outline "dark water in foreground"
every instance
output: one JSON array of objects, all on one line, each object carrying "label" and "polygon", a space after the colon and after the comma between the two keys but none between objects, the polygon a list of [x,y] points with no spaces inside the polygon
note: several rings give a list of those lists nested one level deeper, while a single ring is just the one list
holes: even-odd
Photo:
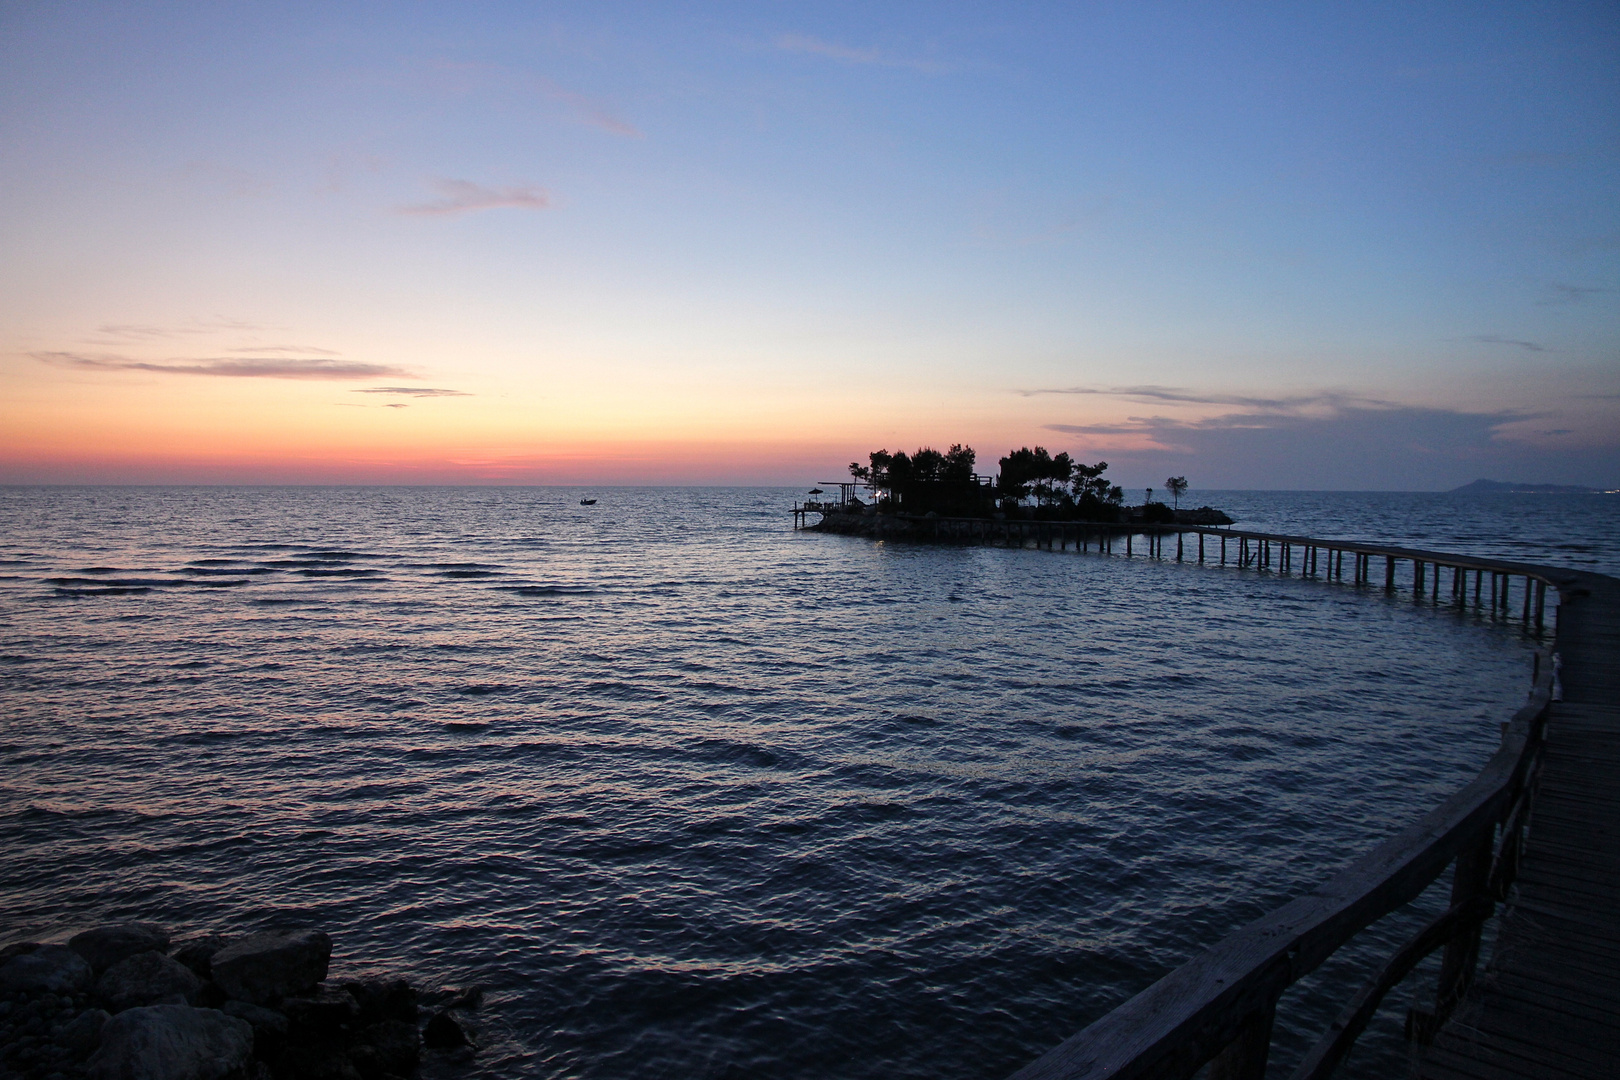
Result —
[{"label": "dark water in foreground", "polygon": [[[194,931],[307,921],[335,936],[335,970],[402,972],[420,985],[483,983],[488,989],[476,1076],[996,1077],[1019,1066],[1229,930],[1286,899],[1458,787],[1481,765],[1526,687],[1529,645],[1512,630],[1354,589],[1171,563],[1030,551],[905,547],[788,531],[789,490],[608,490],[588,509],[567,489],[12,489],[0,489],[0,764],[0,941],[63,935],[105,918],[144,917]],[[1614,570],[1615,513],[1553,498],[1437,516],[1432,497],[1227,494],[1244,525],[1392,539]],[[1327,989],[1292,1002],[1280,1021],[1285,1055],[1338,1006]],[[1400,1057],[1386,1022],[1352,1065],[1367,1074]],[[1344,960],[1364,966],[1397,926]]]}]

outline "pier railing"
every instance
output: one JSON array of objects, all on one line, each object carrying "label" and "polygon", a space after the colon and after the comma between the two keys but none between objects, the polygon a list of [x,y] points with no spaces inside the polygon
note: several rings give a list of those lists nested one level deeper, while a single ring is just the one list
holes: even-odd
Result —
[{"label": "pier railing", "polygon": [[[1502,728],[1501,745],[1474,779],[1435,808],[1306,893],[1229,935],[1016,1073],[1011,1080],[1071,1080],[1191,1077],[1207,1066],[1210,1080],[1257,1080],[1265,1076],[1278,1001],[1283,993],[1371,924],[1417,898],[1451,866],[1450,906],[1398,949],[1351,999],[1294,1070],[1292,1080],[1325,1080],[1344,1059],[1388,993],[1431,953],[1443,950],[1432,1008],[1411,1008],[1406,1018],[1407,1038],[1426,1044],[1467,992],[1477,971],[1483,929],[1515,879],[1550,704],[1556,695],[1556,653],[1538,649],[1528,700]],[[1408,590],[1417,601],[1441,603],[1443,576],[1450,575],[1446,601],[1506,620],[1516,615],[1537,636],[1544,630],[1546,591],[1580,589],[1582,573],[1498,559],[1366,543],[1197,526],[920,518],[909,522],[908,536],[945,542],[1003,543],[1111,552],[1121,540],[1128,556],[1140,536],[1149,557],[1167,558],[1166,541],[1175,538],[1175,558],[1329,580],[1392,593]]]},{"label": "pier railing", "polygon": [[1369,925],[1417,897],[1451,865],[1455,866],[1449,907],[1396,952],[1343,1009],[1294,1071],[1293,1080],[1322,1080],[1343,1060],[1389,990],[1434,950],[1445,949],[1433,1009],[1408,1015],[1408,1036],[1425,1043],[1467,992],[1476,971],[1482,930],[1515,876],[1530,788],[1552,690],[1551,664],[1541,664],[1529,701],[1505,727],[1501,747],[1474,780],[1434,809],[1312,890],[1225,938],[1015,1074],[1015,1080],[1076,1080],[1080,1078],[1189,1077],[1210,1062],[1212,1078],[1263,1078],[1270,1050],[1272,1025],[1280,995]]}]

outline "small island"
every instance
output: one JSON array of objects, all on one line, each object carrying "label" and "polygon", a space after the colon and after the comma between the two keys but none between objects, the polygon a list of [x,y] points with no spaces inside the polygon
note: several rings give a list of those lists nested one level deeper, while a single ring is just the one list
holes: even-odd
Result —
[{"label": "small island", "polygon": [[[1126,503],[1124,489],[1106,477],[1107,461],[1088,465],[1040,446],[1019,448],[1000,458],[995,477],[975,472],[976,452],[969,446],[954,444],[944,452],[924,446],[911,454],[881,450],[870,452],[867,464],[850,463],[851,481],[824,482],[839,488],[838,498],[820,498],[828,494],[819,487],[811,490],[812,499],[794,507],[796,522],[813,530],[866,535],[919,533],[907,523],[946,519],[1162,525],[1228,525],[1233,519],[1208,505],[1185,510],[1178,505],[1189,486],[1185,477],[1169,477],[1164,484],[1171,501],[1154,500],[1152,487],[1138,506]],[[807,514],[820,513],[820,521],[809,525]]]}]

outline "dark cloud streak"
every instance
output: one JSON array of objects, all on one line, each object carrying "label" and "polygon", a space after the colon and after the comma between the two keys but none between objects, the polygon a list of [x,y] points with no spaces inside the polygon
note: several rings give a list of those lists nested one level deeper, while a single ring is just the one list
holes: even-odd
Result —
[{"label": "dark cloud streak", "polygon": [[1540,301],[1543,306],[1581,304],[1590,296],[1604,294],[1613,290],[1599,287],[1589,287],[1557,282],[1552,282],[1549,287],[1553,293],[1553,298]]},{"label": "dark cloud streak", "polygon": [[1498,335],[1475,335],[1468,339],[1472,341],[1489,344],[1497,344],[1517,347],[1530,352],[1546,352],[1550,350],[1546,347],[1532,341],[1508,338]]},{"label": "dark cloud streak", "polygon": [[1149,403],[1233,406],[1265,410],[1269,412],[1286,412],[1316,406],[1340,407],[1351,404],[1382,406],[1388,403],[1343,394],[1321,393],[1274,398],[1266,398],[1232,394],[1200,393],[1172,387],[1146,385],[1130,387],[1083,387],[1025,390],[1016,391],[1022,396],[1029,397],[1047,395],[1077,395],[1115,397]]},{"label": "dark cloud streak", "polygon": [[189,358],[158,362],[142,361],[120,356],[88,356],[64,352],[37,352],[29,354],[35,359],[54,366],[97,371],[134,371],[173,375],[310,380],[333,380],[409,376],[409,372],[398,366],[328,359],[238,358]]},{"label": "dark cloud streak", "polygon": [[390,386],[359,389],[351,391],[355,393],[374,394],[407,395],[417,397],[441,397],[474,396],[466,392],[451,389],[422,387],[397,387]]}]

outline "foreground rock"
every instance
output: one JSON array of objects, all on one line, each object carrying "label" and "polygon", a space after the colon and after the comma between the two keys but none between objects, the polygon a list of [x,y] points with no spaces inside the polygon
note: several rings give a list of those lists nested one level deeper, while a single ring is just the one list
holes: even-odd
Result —
[{"label": "foreground rock", "polygon": [[116,1014],[132,1007],[158,1004],[190,1004],[202,987],[202,981],[188,968],[159,952],[149,951],[135,954],[119,961],[106,970],[96,984],[95,993],[109,1011]]},{"label": "foreground rock", "polygon": [[91,1080],[218,1080],[247,1069],[253,1053],[253,1030],[247,1022],[215,1010],[179,1005],[156,1005],[129,1009],[109,1019],[101,1029],[99,1047],[86,1066]]},{"label": "foreground rock", "polygon": [[0,1080],[401,1080],[415,1075],[424,1051],[424,1019],[430,1051],[462,1059],[477,1049],[471,1014],[483,996],[478,987],[433,991],[431,1019],[420,1010],[417,991],[402,978],[373,978],[325,982],[331,951],[331,938],[311,928],[238,936],[204,935],[185,938],[166,955],[170,937],[164,928],[142,923],[120,923],[84,932],[65,945],[25,942],[0,948]]},{"label": "foreground rock", "polygon": [[41,993],[70,994],[81,993],[89,988],[93,975],[92,967],[75,951],[63,945],[42,945],[14,956],[0,967],[0,993]]},{"label": "foreground rock", "polygon": [[76,935],[68,941],[67,946],[84,958],[98,976],[121,961],[138,954],[148,952],[165,953],[169,947],[170,937],[167,931],[152,923],[130,922],[95,928]]},{"label": "foreground rock", "polygon": [[361,1076],[369,1078],[387,1075],[406,1077],[416,1073],[424,1040],[414,1024],[396,1020],[386,1020],[362,1029],[349,1056]]},{"label": "foreground rock", "polygon": [[342,984],[355,1000],[360,1010],[359,1023],[363,1025],[374,1024],[384,1020],[397,1020],[415,1025],[418,1018],[417,994],[404,979],[374,979],[349,981]]},{"label": "foreground rock", "polygon": [[81,1061],[87,1058],[99,1048],[101,1033],[105,1025],[111,1018],[106,1011],[97,1008],[83,1011],[60,1028],[55,1035],[55,1042],[66,1051],[73,1060]]},{"label": "foreground rock", "polygon": [[255,934],[232,943],[213,954],[210,964],[212,979],[229,997],[258,1004],[272,1004],[284,997],[312,989],[326,977],[331,949],[331,938],[319,930],[298,930]]},{"label": "foreground rock", "polygon": [[178,962],[185,966],[200,978],[206,980],[211,978],[211,965],[213,956],[230,943],[231,939],[224,935],[209,934],[183,941],[173,949],[171,956]]},{"label": "foreground rock", "polygon": [[312,1036],[329,1037],[350,1029],[358,1019],[360,1011],[355,998],[346,989],[321,986],[307,994],[287,997],[282,1000],[281,1009],[295,1029]]},{"label": "foreground rock", "polygon": [[423,1032],[423,1041],[425,1046],[436,1049],[453,1049],[472,1045],[471,1039],[462,1023],[450,1011],[442,1010],[432,1015]]},{"label": "foreground rock", "polygon": [[289,1018],[282,1012],[244,1002],[234,1000],[225,1002],[220,1010],[228,1015],[235,1016],[248,1022],[255,1030],[256,1046],[282,1039],[288,1034],[290,1023]]}]

